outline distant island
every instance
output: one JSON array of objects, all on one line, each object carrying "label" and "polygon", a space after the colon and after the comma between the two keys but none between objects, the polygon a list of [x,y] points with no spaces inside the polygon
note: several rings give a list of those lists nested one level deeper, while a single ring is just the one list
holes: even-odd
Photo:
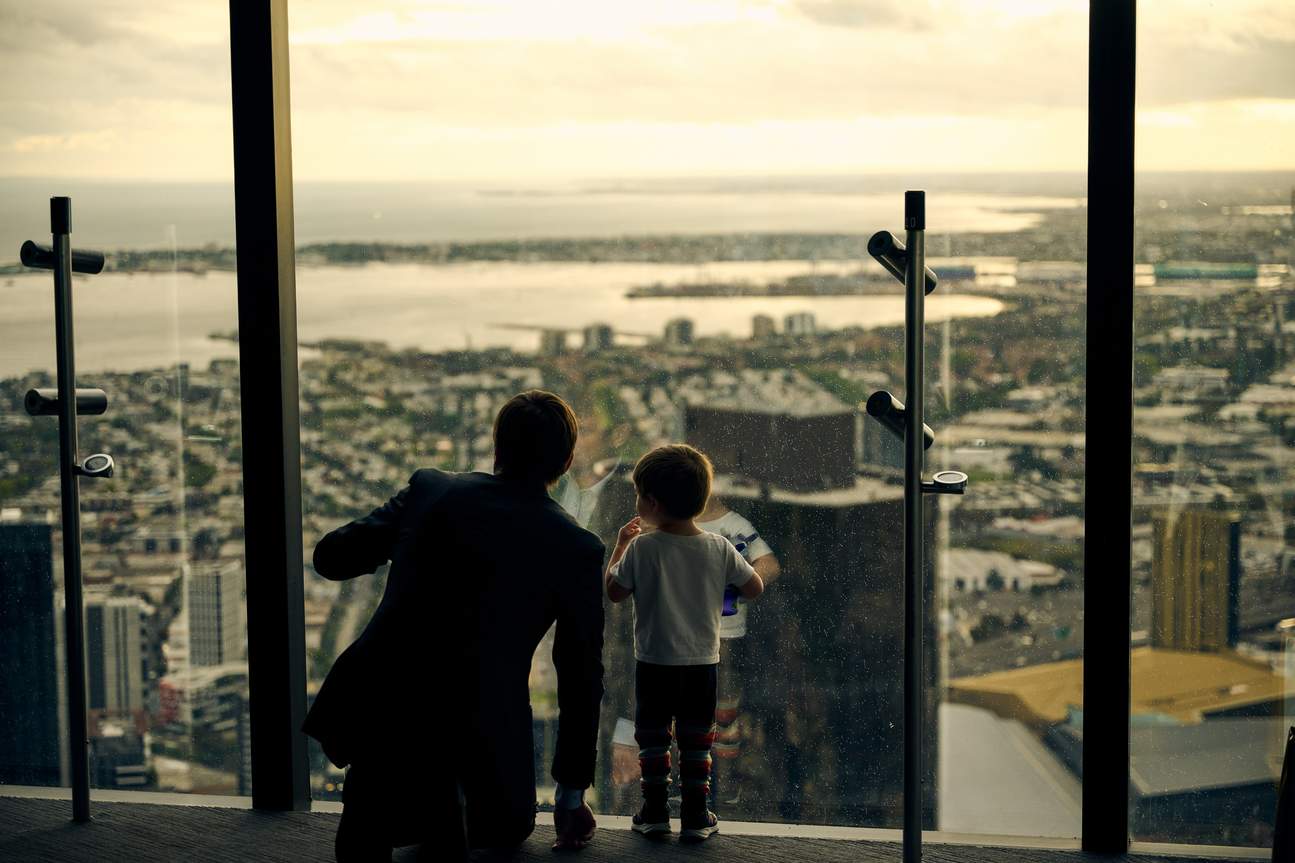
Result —
[{"label": "distant island", "polygon": [[738,297],[869,296],[903,294],[903,286],[891,278],[881,279],[871,272],[861,271],[849,274],[807,274],[792,276],[780,281],[760,284],[743,281],[733,282],[695,282],[671,284],[656,283],[631,287],[625,294],[630,299]]}]

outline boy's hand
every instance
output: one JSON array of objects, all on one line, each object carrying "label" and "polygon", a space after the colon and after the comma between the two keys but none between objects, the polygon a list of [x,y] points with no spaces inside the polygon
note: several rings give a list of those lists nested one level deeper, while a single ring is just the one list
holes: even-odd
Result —
[{"label": "boy's hand", "polygon": [[619,529],[617,540],[617,544],[621,546],[625,546],[642,532],[641,522],[641,518],[636,516]]}]

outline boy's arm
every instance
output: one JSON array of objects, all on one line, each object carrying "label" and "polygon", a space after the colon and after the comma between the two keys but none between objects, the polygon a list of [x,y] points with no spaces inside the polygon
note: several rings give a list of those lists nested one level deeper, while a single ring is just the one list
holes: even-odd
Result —
[{"label": "boy's arm", "polygon": [[[614,569],[620,564],[632,542],[641,532],[640,519],[636,517],[620,529],[615,546],[604,573],[604,585],[608,598],[614,603],[619,603],[633,594],[633,588],[626,586],[618,581],[617,577],[620,573],[612,573]],[[629,574],[629,580],[633,583],[633,571]]]},{"label": "boy's arm", "polygon": [[601,660],[604,618],[599,579],[603,550],[600,542],[582,557],[578,570],[567,575],[558,594],[558,611],[552,656],[558,679],[558,733],[552,769],[553,779],[566,789],[585,789],[593,782],[600,706],[603,693],[603,668]]},{"label": "boy's arm", "polygon": [[399,532],[399,527],[410,488],[417,477],[415,473],[408,485],[385,503],[363,518],[355,520],[330,532],[319,541],[313,552],[313,567],[318,574],[330,580],[343,580],[371,573],[389,561]]}]

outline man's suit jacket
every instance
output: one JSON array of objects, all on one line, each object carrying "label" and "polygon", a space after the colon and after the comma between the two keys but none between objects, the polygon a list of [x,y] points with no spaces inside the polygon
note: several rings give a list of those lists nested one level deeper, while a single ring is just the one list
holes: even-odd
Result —
[{"label": "man's suit jacket", "polygon": [[452,474],[420,469],[401,492],[367,516],[330,532],[314,548],[314,567],[321,576],[338,581],[369,573],[391,561],[384,597],[362,635],[340,655],[319,690],[304,727],[338,767],[353,763],[380,765],[409,777],[458,779],[466,799],[469,837],[479,846],[508,825],[533,824],[535,808],[535,763],[528,680],[533,654],[546,632],[556,622],[553,657],[558,677],[559,728],[551,775],[563,785],[580,789],[592,784],[602,686],[602,542],[580,526],[538,485],[526,485],[483,473]]}]

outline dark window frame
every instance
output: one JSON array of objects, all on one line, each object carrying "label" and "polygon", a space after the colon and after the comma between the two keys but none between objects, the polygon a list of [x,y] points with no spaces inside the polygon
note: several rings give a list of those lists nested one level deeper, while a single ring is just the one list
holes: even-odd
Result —
[{"label": "dark window frame", "polygon": [[231,62],[243,484],[245,522],[250,732],[253,807],[266,810],[307,811],[310,807],[308,748],[301,729],[306,707],[304,596],[295,284],[295,263],[289,91],[287,0],[230,0]]}]

